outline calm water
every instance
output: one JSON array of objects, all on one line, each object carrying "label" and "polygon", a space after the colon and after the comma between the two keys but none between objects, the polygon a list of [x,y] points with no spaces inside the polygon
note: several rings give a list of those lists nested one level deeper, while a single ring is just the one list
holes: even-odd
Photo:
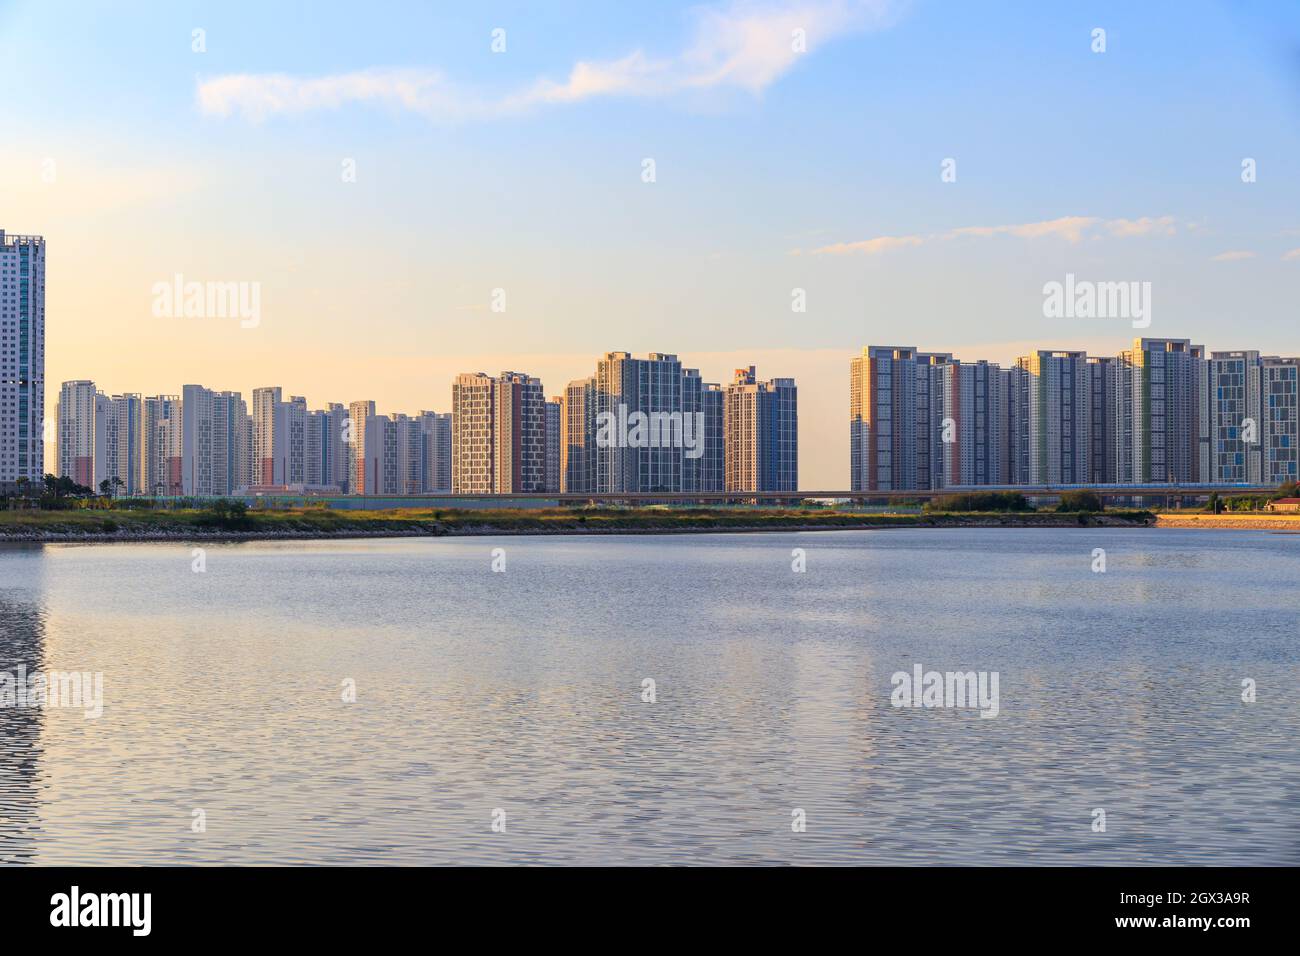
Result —
[{"label": "calm water", "polygon": [[[1300,864],[1299,536],[1253,532],[1122,530],[899,531],[664,537],[502,538],[206,545],[206,572],[195,574],[189,545],[0,546],[0,669],[103,671],[105,712],[97,721],[71,709],[0,709],[0,863],[1059,863]],[[891,675],[919,663],[927,669],[998,671],[1001,713],[890,707]],[[807,573],[791,573],[792,548],[806,549]],[[506,573],[491,573],[492,548],[505,548]],[[1256,680],[1258,700],[1243,703],[1241,679]],[[1095,547],[1106,549],[1107,572],[1092,573]],[[793,809],[805,810],[807,832],[791,832]],[[1092,832],[1093,809],[1106,810],[1106,832]],[[655,680],[656,702],[642,702],[642,679]],[[343,702],[343,681],[356,681],[356,703]],[[505,833],[491,829],[496,808],[505,811]],[[207,832],[193,832],[194,810],[203,810]]]}]

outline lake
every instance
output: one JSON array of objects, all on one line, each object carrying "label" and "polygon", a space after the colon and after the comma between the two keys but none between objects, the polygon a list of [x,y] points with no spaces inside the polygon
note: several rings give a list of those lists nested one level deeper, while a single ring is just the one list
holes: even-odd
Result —
[{"label": "lake", "polygon": [[[102,673],[102,715],[81,707],[0,706],[0,864],[189,864],[1300,864],[1299,535],[1142,529],[920,529],[771,534],[506,537],[202,544],[0,545],[0,673]],[[996,674],[997,713],[966,706],[896,706],[896,679],[921,672]]]}]

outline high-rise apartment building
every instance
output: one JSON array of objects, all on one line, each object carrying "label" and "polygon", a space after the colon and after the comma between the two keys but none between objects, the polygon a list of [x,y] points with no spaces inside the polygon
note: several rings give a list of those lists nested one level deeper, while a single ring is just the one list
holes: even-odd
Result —
[{"label": "high-rise apartment building", "polygon": [[915,347],[866,346],[861,356],[851,361],[850,418],[851,491],[917,489],[917,388],[918,356]]},{"label": "high-rise apartment building", "polygon": [[1263,452],[1263,482],[1274,486],[1300,479],[1297,466],[1300,454],[1300,390],[1300,358],[1268,356],[1261,359],[1261,408],[1262,420],[1259,437]]},{"label": "high-rise apartment building", "polygon": [[183,460],[183,421],[180,397],[173,395],[147,396],[143,402],[144,458],[144,478],[143,493],[149,495],[180,495]]},{"label": "high-rise apartment building", "polygon": [[147,493],[145,486],[147,459],[145,453],[144,409],[142,397],[138,394],[113,395],[109,401],[109,410],[106,432],[106,457],[105,476],[109,482],[109,492],[114,495],[139,495]]},{"label": "high-rise apartment building", "polygon": [[1007,432],[1008,480],[1010,484],[1028,484],[1030,471],[1029,388],[1029,372],[1017,364],[1010,368],[1002,370],[1003,388],[1007,403]]},{"label": "high-rise apartment building", "polygon": [[559,465],[562,490],[571,493],[670,492],[722,491],[724,481],[724,395],[719,385],[703,382],[698,369],[684,368],[675,355],[656,352],[639,359],[626,352],[608,352],[599,360],[593,377],[571,381],[558,401],[560,418]]},{"label": "high-rise apartment building", "polygon": [[[700,384],[697,370],[684,369],[675,354],[651,353],[641,360],[626,352],[608,352],[597,364],[594,393],[596,436],[594,443],[596,493],[648,492],[678,492],[697,482],[695,465],[685,466],[687,438],[694,440],[698,436],[686,434],[685,429],[696,429]],[[639,440],[634,422],[643,417],[645,432]]]},{"label": "high-rise apartment building", "polygon": [[22,485],[39,489],[44,477],[44,467],[45,239],[34,235],[8,235],[0,229],[0,489]]},{"label": "high-rise apartment building", "polygon": [[498,378],[479,373],[460,374],[453,383],[452,416],[452,489],[457,494],[485,494],[542,492],[545,481],[545,399],[540,380],[522,373],[502,372]]},{"label": "high-rise apartment building", "polygon": [[931,368],[937,382],[932,412],[938,422],[932,427],[936,435],[935,460],[931,488],[1000,484],[1006,481],[1009,444],[1006,432],[1007,413],[1003,405],[1006,398],[1001,370],[998,365],[986,361],[962,362],[950,359]]},{"label": "high-rise apartment building", "polygon": [[452,414],[421,411],[417,419],[421,438],[421,491],[425,493],[446,493],[451,491],[452,485]]},{"label": "high-rise apartment building", "polygon": [[797,388],[792,378],[781,378],[759,383],[754,366],[735,370],[733,381],[725,390],[724,451],[725,491],[796,491],[798,486]]},{"label": "high-rise apartment building", "polygon": [[270,486],[284,483],[282,475],[277,481],[276,472],[277,459],[283,460],[283,450],[284,438],[282,428],[277,436],[277,424],[283,424],[280,420],[281,392],[280,387],[263,387],[254,389],[252,396],[253,442],[253,456],[256,485]]},{"label": "high-rise apartment building", "polygon": [[218,487],[217,494],[232,494],[250,487],[256,483],[257,472],[253,457],[254,427],[247,405],[240,392],[220,391],[214,395],[214,419],[216,423],[214,449]]},{"label": "high-rise apartment building", "polygon": [[1116,359],[1112,357],[1089,356],[1087,360],[1089,376],[1090,437],[1091,445],[1089,452],[1089,482],[1094,483],[1111,483],[1116,481],[1115,449]]},{"label": "high-rise apartment building", "polygon": [[348,421],[344,430],[344,440],[348,447],[345,453],[350,461],[348,488],[349,494],[368,494],[365,482],[366,470],[366,421],[375,415],[375,402],[368,400],[350,402]]},{"label": "high-rise apartment building", "polygon": [[345,452],[348,447],[343,441],[349,420],[348,408],[338,403],[331,403],[326,409],[307,411],[304,422],[302,483],[307,490],[333,490],[343,493],[347,491],[350,463]]},{"label": "high-rise apartment building", "polygon": [[240,393],[231,391],[213,391],[197,385],[185,385],[182,392],[182,493],[187,496],[227,496],[256,484],[254,478],[261,468],[255,464],[254,430],[252,418]]},{"label": "high-rise apartment building", "polygon": [[1081,351],[1058,351],[1040,350],[1016,360],[1025,377],[1019,398],[1023,403],[1022,418],[1024,423],[1028,471],[1027,482],[1032,485],[1083,484],[1091,480],[1091,379],[1086,354]]},{"label": "high-rise apartment building", "polygon": [[594,443],[596,434],[595,377],[570,382],[566,387],[562,404],[560,450],[561,490],[570,493],[594,493],[596,460]]},{"label": "high-rise apartment building", "polygon": [[[706,490],[703,485],[703,470],[708,448],[701,443],[707,440],[702,407],[703,393],[707,387],[697,369],[683,368],[681,372],[681,436],[682,442],[680,468],[680,491],[686,492]],[[664,436],[664,429],[660,426],[660,441]],[[688,440],[699,447],[688,448]]]},{"label": "high-rise apartment building", "polygon": [[96,461],[104,458],[104,421],[97,414],[99,393],[93,381],[79,380],[62,383],[57,410],[58,428],[58,476],[69,478],[80,485],[96,490],[100,479],[96,477]]},{"label": "high-rise apartment building", "polygon": [[337,487],[344,493],[350,492],[352,468],[351,446],[346,440],[349,436],[351,417],[349,406],[339,403],[330,403],[325,410],[327,433],[323,439],[325,461],[322,466],[323,470],[324,484]]},{"label": "high-rise apartment building", "polygon": [[289,400],[281,404],[277,410],[275,454],[277,484],[293,487],[305,485],[306,481],[305,457],[306,443],[307,403],[303,396],[291,396]]},{"label": "high-rise apartment building", "polygon": [[182,494],[190,496],[207,496],[213,494],[212,454],[211,450],[213,427],[213,392],[199,385],[184,385],[182,392],[183,437],[182,442]]},{"label": "high-rise apartment building", "polygon": [[524,374],[503,372],[497,384],[496,395],[495,429],[497,438],[496,471],[496,486],[502,493],[543,491],[545,487],[546,421],[544,389],[540,380]]},{"label": "high-rise apartment building", "polygon": [[459,494],[489,494],[495,492],[496,421],[496,379],[484,373],[465,373],[457,376],[453,383],[452,405],[453,425],[453,492]]},{"label": "high-rise apartment building", "polygon": [[943,385],[947,368],[954,360],[951,353],[917,353],[915,429],[917,437],[915,487],[929,489],[945,486],[945,478],[942,472],[944,456],[943,437]]},{"label": "high-rise apartment building", "polygon": [[703,383],[700,394],[700,411],[703,423],[703,453],[698,463],[699,485],[695,490],[703,492],[725,491],[726,473],[726,444],[725,439],[726,417],[726,392],[719,383]]},{"label": "high-rise apartment building", "polygon": [[282,400],[282,390],[278,387],[255,388],[253,395],[253,438],[254,484],[262,486],[296,487],[307,484],[306,447],[307,419],[308,413],[306,399],[300,396],[292,396],[287,402]]},{"label": "high-rise apartment building", "polygon": [[551,493],[559,492],[561,487],[561,439],[563,407],[563,397],[556,397],[545,401],[545,467],[544,490]]},{"label": "high-rise apartment building", "polygon": [[348,408],[338,403],[331,403],[325,409],[308,412],[305,418],[303,445],[303,484],[309,488],[332,488],[347,492],[350,466],[346,451],[349,447],[343,441],[349,418]]},{"label": "high-rise apartment building", "polygon": [[330,473],[328,457],[329,420],[327,410],[311,410],[307,412],[304,435],[304,483],[309,486],[323,487],[333,483],[326,480]]},{"label": "high-rise apartment building", "polygon": [[1207,381],[1202,406],[1208,418],[1208,481],[1225,483],[1244,482],[1259,483],[1263,474],[1262,413],[1261,358],[1257,351],[1242,350],[1211,353],[1206,365]]},{"label": "high-rise apartment building", "polygon": [[401,414],[392,416],[397,422],[398,474],[398,484],[401,494],[414,495],[427,492],[425,477],[425,438],[423,429],[419,418]]},{"label": "high-rise apartment building", "polygon": [[995,387],[997,391],[999,408],[998,429],[1000,434],[1001,454],[997,484],[1008,485],[1013,483],[1019,449],[1019,414],[1016,404],[1016,384],[1019,376],[1024,376],[1018,368],[998,368]]},{"label": "high-rise apartment building", "polygon": [[367,418],[364,436],[364,495],[396,495],[404,493],[403,456],[402,442],[406,416],[394,415],[372,415]]},{"label": "high-rise apartment building", "polygon": [[1204,348],[1185,339],[1135,339],[1133,349],[1121,353],[1116,362],[1115,446],[1116,481],[1142,483],[1195,482],[1201,480],[1202,466],[1208,459],[1208,421],[1204,411],[1206,376]]}]

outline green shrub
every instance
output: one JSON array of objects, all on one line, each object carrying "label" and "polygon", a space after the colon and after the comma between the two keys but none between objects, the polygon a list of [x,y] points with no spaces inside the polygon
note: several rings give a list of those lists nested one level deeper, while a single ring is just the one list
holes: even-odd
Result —
[{"label": "green shrub", "polygon": [[1272,500],[1283,498],[1300,497],[1300,485],[1295,481],[1290,481],[1284,483],[1270,496]]},{"label": "green shrub", "polygon": [[1262,496],[1234,496],[1225,500],[1226,510],[1233,512],[1250,512],[1262,510],[1268,499]]},{"label": "green shrub", "polygon": [[1094,491],[1086,489],[1065,491],[1061,493],[1057,508],[1057,512],[1104,512],[1104,505],[1099,495]]},{"label": "green shrub", "polygon": [[196,516],[195,524],[200,527],[231,531],[248,530],[254,527],[255,523],[248,513],[248,507],[244,502],[219,499],[209,503],[207,507]]},{"label": "green shrub", "polygon": [[981,493],[964,493],[940,496],[926,503],[923,510],[930,512],[1023,512],[1032,510],[1026,498],[1018,492],[985,492]]}]

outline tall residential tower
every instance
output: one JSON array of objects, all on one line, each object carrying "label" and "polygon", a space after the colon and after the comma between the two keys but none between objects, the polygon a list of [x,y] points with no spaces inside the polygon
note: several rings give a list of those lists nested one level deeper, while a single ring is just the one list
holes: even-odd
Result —
[{"label": "tall residential tower", "polygon": [[44,474],[45,239],[32,235],[8,235],[0,228],[0,488],[22,484],[40,487]]}]

